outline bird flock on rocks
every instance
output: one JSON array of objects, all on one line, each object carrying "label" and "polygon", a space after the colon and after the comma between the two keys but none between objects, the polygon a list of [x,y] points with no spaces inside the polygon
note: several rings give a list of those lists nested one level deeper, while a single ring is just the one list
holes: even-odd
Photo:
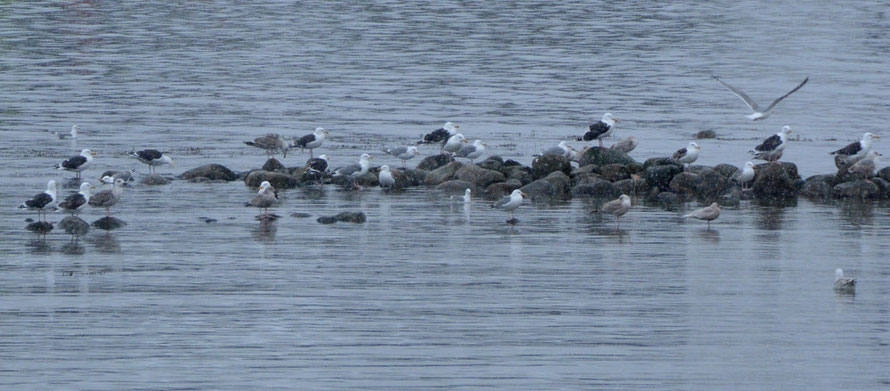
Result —
[{"label": "bird flock on rocks", "polygon": [[[56,180],[49,180],[46,190],[23,202],[19,207],[38,212],[38,223],[47,224],[46,211],[57,210],[76,216],[86,205],[104,210],[107,218],[111,216],[111,208],[119,202],[123,194],[123,186],[133,179],[135,171],[104,172],[99,178],[100,183],[112,185],[109,189],[93,192],[96,187],[88,182],[81,183],[79,191],[60,199]],[[313,132],[297,138],[289,139],[277,133],[269,133],[243,143],[264,150],[269,159],[280,153],[285,159],[290,149],[308,150],[310,157],[305,166],[306,172],[320,179],[327,175],[351,180],[354,188],[359,188],[356,180],[371,170],[370,161],[374,156],[362,152],[357,162],[331,169],[326,155],[314,156],[314,151],[322,147],[330,133],[325,128],[317,127]],[[441,127],[422,136],[416,145],[385,147],[382,152],[399,160],[404,170],[408,161],[420,155],[419,145],[439,145],[439,154],[447,154],[451,159],[464,158],[471,164],[486,154],[488,145],[478,138],[471,143],[459,130],[459,125],[449,121]],[[881,154],[871,148],[873,143],[879,136],[867,131],[861,139],[831,153],[839,169],[854,173],[865,173],[867,178],[872,177]],[[790,141],[791,126],[785,125],[776,133],[768,137],[749,151],[753,158],[777,165]],[[773,101],[767,107],[761,107],[744,91],[712,76],[719,83],[743,101],[752,111],[747,118],[753,121],[762,121],[771,116],[779,103],[803,87],[809,81],[808,77],[791,90]],[[605,148],[604,139],[615,135],[620,120],[608,112],[587,127],[587,131],[575,140],[587,142],[597,141],[599,148]],[[267,181],[262,181],[255,194],[245,205],[261,208],[263,217],[279,199],[277,190]],[[74,173],[76,180],[93,163],[96,153],[84,148],[80,153],[57,164],[56,168]],[[172,158],[157,149],[145,149],[128,154],[149,167],[149,174],[155,174],[157,167],[164,165],[174,166]],[[604,203],[593,212],[615,216],[616,229],[620,229],[620,218],[632,209],[632,201],[628,195],[622,194],[616,199]],[[501,209],[510,214],[509,224],[516,224],[514,214],[528,195],[517,189],[491,204],[491,208]],[[675,151],[670,158],[682,165],[685,170],[703,154],[702,147],[695,142],[689,142],[686,146]],[[578,149],[561,140],[557,145],[544,149],[538,156],[554,155],[577,161],[591,145]],[[706,207],[689,212],[682,217],[705,221],[709,230],[710,223],[720,217],[720,205],[716,202]],[[756,173],[754,164],[748,160],[733,177],[744,191],[753,181]],[[388,165],[382,165],[377,176],[381,189],[391,189],[396,183],[392,168]],[[616,142],[608,148],[629,154],[638,146],[639,140],[631,135]],[[845,278],[841,269],[837,269],[835,287],[840,292],[852,292],[855,288],[855,280]],[[61,139],[70,139],[74,145],[81,129],[74,124],[68,133],[51,132]],[[469,205],[472,201],[470,188],[466,190],[461,202]],[[83,233],[82,229],[65,230],[74,237]]]}]

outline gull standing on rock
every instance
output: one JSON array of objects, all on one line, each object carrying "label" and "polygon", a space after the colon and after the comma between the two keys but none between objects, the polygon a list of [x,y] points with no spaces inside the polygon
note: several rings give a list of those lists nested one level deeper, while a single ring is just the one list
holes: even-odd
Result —
[{"label": "gull standing on rock", "polygon": [[383,165],[380,169],[378,176],[378,181],[382,189],[383,188],[387,188],[391,189],[394,184],[395,184],[395,180],[390,169],[389,165]]},{"label": "gull standing on rock", "polygon": [[638,139],[634,136],[629,137],[625,138],[616,143],[611,146],[611,149],[626,153],[629,153],[637,147],[638,143]]},{"label": "gull standing on rock", "polygon": [[608,202],[602,205],[600,209],[593,211],[596,212],[600,212],[614,215],[616,218],[616,230],[620,230],[620,217],[627,213],[632,206],[630,197],[624,194],[622,194],[619,198]]},{"label": "gull standing on rock", "polygon": [[710,230],[710,221],[714,220],[718,218],[720,214],[720,208],[718,202],[714,202],[707,207],[695,210],[690,213],[683,216],[685,218],[694,218],[699,220],[703,220],[707,222],[707,229]]},{"label": "gull standing on rock", "polygon": [[148,166],[151,174],[157,173],[152,168],[166,164],[174,167],[173,161],[170,157],[155,149],[148,149],[144,150],[131,152],[128,154]]},{"label": "gull standing on rock", "polygon": [[602,139],[611,135],[615,128],[615,124],[620,121],[610,113],[605,113],[601,120],[589,125],[588,130],[582,137],[581,140],[586,141],[591,141],[595,139],[599,141],[599,146],[603,148],[603,143]]},{"label": "gull standing on rock", "polygon": [[88,167],[92,163],[95,153],[90,151],[88,148],[81,151],[80,155],[74,156],[64,161],[56,166],[57,169],[76,173],[76,178],[80,178],[80,173]]},{"label": "gull standing on rock", "polygon": [[300,147],[301,150],[306,149],[310,149],[310,157],[314,157],[313,150],[320,147],[324,143],[327,134],[329,134],[328,130],[321,127],[317,127],[312,134],[306,135],[298,139],[294,145],[294,147]]},{"label": "gull standing on rock", "polygon": [[749,161],[745,163],[742,169],[735,174],[735,179],[742,187],[744,190],[748,184],[754,179],[755,175],[754,163]]},{"label": "gull standing on rock", "polygon": [[267,159],[273,158],[276,152],[281,152],[284,158],[286,158],[287,151],[289,148],[288,144],[280,134],[272,133],[267,134],[256,138],[252,141],[243,142],[247,145],[259,148],[265,150],[267,155]]},{"label": "gull standing on rock", "polygon": [[85,206],[90,198],[90,190],[96,188],[88,182],[81,183],[79,192],[71,194],[58,204],[59,209],[63,211],[75,214],[83,207]]},{"label": "gull standing on rock", "polygon": [[360,156],[359,162],[335,169],[333,175],[335,177],[345,176],[353,180],[353,187],[359,188],[356,182],[357,178],[367,173],[370,167],[370,162],[368,161],[374,158],[370,155],[365,153]]},{"label": "gull standing on rock", "polygon": [[682,148],[678,150],[672,155],[671,159],[681,162],[684,166],[684,171],[686,170],[687,166],[697,160],[701,148],[698,144],[694,142],[690,142],[686,148]]},{"label": "gull standing on rock", "polygon": [[118,203],[122,195],[123,180],[119,178],[115,179],[111,190],[104,190],[94,195],[88,200],[88,204],[93,207],[102,208],[106,208],[106,217],[110,217],[110,208]]},{"label": "gull standing on rock", "polygon": [[419,152],[417,146],[411,146],[407,147],[397,147],[387,148],[383,150],[383,152],[396,157],[400,159],[404,167],[406,167],[406,161],[411,159],[415,157]]},{"label": "gull standing on rock", "polygon": [[472,145],[464,145],[456,152],[455,157],[469,158],[471,161],[473,164],[475,159],[480,157],[484,154],[487,144],[483,143],[480,139],[476,139]]},{"label": "gull standing on rock", "polygon": [[467,143],[468,141],[461,133],[457,133],[449,138],[448,139],[443,148],[444,151],[453,154],[457,152],[461,149],[463,143]]},{"label": "gull standing on rock", "polygon": [[441,143],[440,148],[440,154],[444,146],[450,137],[457,134],[458,125],[451,122],[446,122],[443,127],[438,129],[423,136],[421,140],[416,144],[424,144]]},{"label": "gull standing on rock", "polygon": [[773,111],[776,105],[784,99],[801,88],[807,83],[808,77],[797,86],[789,92],[773,101],[771,104],[764,109],[761,109],[758,104],[751,99],[746,93],[724,82],[717,77],[712,75],[712,77],[745,102],[753,112],[752,114],[745,116],[754,121],[766,119]]},{"label": "gull standing on rock", "polygon": [[861,140],[850,144],[842,148],[830,153],[835,156],[835,161],[838,168],[849,167],[865,157],[871,150],[873,140],[880,139],[877,135],[867,132],[862,135]]},{"label": "gull standing on rock", "polygon": [[837,268],[835,272],[834,290],[839,293],[850,294],[854,294],[855,292],[856,280],[851,278],[846,278],[842,269]]},{"label": "gull standing on rock", "polygon": [[40,221],[41,212],[44,212],[44,222],[46,217],[45,214],[46,209],[53,208],[52,204],[56,201],[58,185],[53,179],[47,182],[47,190],[38,194],[21,204],[18,208],[25,208],[37,211],[38,215],[38,221]]},{"label": "gull standing on rock", "polygon": [[768,162],[775,163],[780,159],[788,142],[788,136],[792,132],[791,127],[786,125],[782,128],[780,132],[771,136],[755,147],[749,153],[754,155],[754,158],[764,160]]},{"label": "gull standing on rock", "polygon": [[[495,203],[491,205],[491,208],[498,208],[506,210],[510,213],[510,218],[513,219],[513,214],[516,209],[522,204],[523,198],[527,196],[525,193],[518,189],[515,189],[510,195],[503,197]],[[468,200],[468,193],[464,192]]]},{"label": "gull standing on rock", "polygon": [[549,148],[545,150],[541,153],[541,156],[562,156],[570,159],[573,155],[574,148],[565,141],[561,141],[558,146]]},{"label": "gull standing on rock", "polygon": [[868,155],[851,166],[847,167],[847,171],[853,173],[862,173],[866,175],[866,178],[870,178],[874,176],[874,172],[876,168],[878,161],[882,155],[876,151],[871,150]]}]

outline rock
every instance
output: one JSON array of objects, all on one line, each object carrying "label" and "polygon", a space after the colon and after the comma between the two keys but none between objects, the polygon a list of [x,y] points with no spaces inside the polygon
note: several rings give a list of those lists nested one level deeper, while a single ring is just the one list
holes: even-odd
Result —
[{"label": "rock", "polygon": [[579,160],[579,166],[582,167],[587,165],[594,164],[598,166],[602,166],[608,164],[616,164],[614,163],[625,165],[636,163],[636,161],[625,153],[623,152],[606,148],[602,148],[598,147],[592,147],[587,149]]},{"label": "rock", "polygon": [[245,179],[245,184],[251,188],[258,187],[262,182],[267,181],[276,189],[286,189],[295,188],[298,184],[298,179],[287,174],[267,171],[252,171]]},{"label": "rock", "polygon": [[881,190],[876,183],[863,180],[857,180],[838,184],[833,189],[833,196],[837,198],[876,199],[881,197]]},{"label": "rock", "polygon": [[824,182],[828,184],[832,188],[839,183],[837,176],[834,174],[827,174],[825,175],[814,175],[807,178],[804,182],[812,182],[810,181],[819,182]]},{"label": "rock", "polygon": [[357,224],[365,223],[367,219],[365,214],[360,211],[358,212],[342,212],[334,216],[337,221],[342,222],[359,223]]},{"label": "rock", "polygon": [[669,190],[671,182],[676,175],[682,172],[682,168],[673,164],[666,164],[662,165],[649,166],[644,173],[644,177],[649,186],[657,187],[661,190]]},{"label": "rock", "polygon": [[681,172],[673,177],[669,185],[670,190],[678,195],[687,199],[697,194],[702,182],[702,180],[700,176],[691,172]]},{"label": "rock", "polygon": [[317,222],[323,224],[332,224],[337,222],[337,218],[334,216],[323,216],[316,219]]},{"label": "rock", "polygon": [[422,185],[426,183],[426,178],[429,173],[428,171],[415,169],[406,169],[402,171],[405,177],[405,181],[407,186],[418,186]]},{"label": "rock", "polygon": [[292,173],[291,176],[295,177],[298,182],[300,186],[303,186],[322,183],[324,179],[324,174],[316,171],[298,170],[291,170]]},{"label": "rock", "polygon": [[696,133],[695,138],[698,139],[713,139],[717,137],[716,131],[712,130],[703,130]]},{"label": "rock", "polygon": [[890,166],[881,169],[877,171],[877,177],[878,177],[883,180],[886,181],[890,182]]},{"label": "rock", "polygon": [[295,212],[290,215],[291,217],[300,218],[306,218],[311,217],[311,214],[302,212]]},{"label": "rock", "polygon": [[716,201],[722,206],[738,206],[740,203],[742,197],[742,193],[739,187],[732,184],[729,189],[720,197]]},{"label": "rock", "polygon": [[715,170],[702,170],[699,176],[701,180],[696,194],[698,198],[712,200],[726,193],[733,185],[733,181]]},{"label": "rock", "polygon": [[[397,169],[391,169],[391,174],[395,182],[391,188],[398,190],[407,188],[412,186],[416,186],[417,181],[417,176],[411,176],[406,172],[409,170]],[[420,170],[412,170],[415,172],[425,172]]]},{"label": "rock", "polygon": [[37,222],[33,222],[27,225],[26,226],[26,230],[39,234],[44,234],[48,233],[52,231],[54,227],[52,223],[39,221]]},{"label": "rock", "polygon": [[485,194],[487,198],[492,199],[499,199],[504,196],[508,195],[514,190],[522,187],[522,183],[515,179],[511,179],[504,182],[494,183],[488,186],[485,190]]},{"label": "rock", "polygon": [[713,168],[709,166],[699,165],[690,165],[687,169],[686,171],[689,172],[700,175],[704,173],[705,172],[714,170],[713,169]]},{"label": "rock", "polygon": [[115,230],[123,227],[127,225],[125,222],[114,217],[104,217],[95,221],[90,225],[95,228],[108,231]]},{"label": "rock", "polygon": [[431,185],[438,185],[451,179],[454,175],[463,165],[463,163],[457,162],[452,162],[429,172],[425,178],[426,184]]},{"label": "rock", "polygon": [[564,172],[558,171],[553,172],[543,179],[544,180],[550,183],[554,186],[555,195],[562,198],[568,198],[570,194],[571,188],[571,180]]},{"label": "rock", "polygon": [[531,174],[531,170],[529,167],[521,166],[505,166],[503,170],[507,180],[511,179],[515,179],[520,181],[524,186],[530,183],[534,180]]},{"label": "rock", "polygon": [[170,180],[157,174],[151,174],[153,175],[143,176],[140,179],[140,183],[147,185],[166,185],[170,183]]},{"label": "rock", "polygon": [[588,166],[584,166],[576,168],[571,171],[569,175],[573,178],[579,175],[587,174],[591,173],[595,173],[599,172],[597,171],[599,167],[595,165],[586,165]]},{"label": "rock", "polygon": [[828,182],[820,180],[807,180],[801,190],[801,195],[809,198],[826,200],[831,198],[833,194],[833,187]]},{"label": "rock", "polygon": [[761,199],[775,199],[792,198],[796,196],[799,191],[797,169],[793,163],[784,163],[780,164],[766,163],[755,166],[755,177],[753,181],[752,190],[756,198]]},{"label": "rock", "polygon": [[58,227],[63,230],[67,233],[76,236],[82,236],[86,234],[90,231],[90,224],[76,216],[70,215],[67,216],[58,223]]},{"label": "rock", "polygon": [[269,158],[262,167],[261,170],[265,171],[285,173],[289,171],[284,165],[274,158]]},{"label": "rock", "polygon": [[495,171],[502,172],[504,164],[503,159],[498,156],[491,156],[476,165],[482,168]]},{"label": "rock", "polygon": [[594,173],[588,173],[584,174],[579,174],[572,178],[572,185],[574,186],[586,183],[594,183],[605,179],[598,174]]},{"label": "rock", "polygon": [[[354,181],[358,186],[365,187],[369,187],[378,186],[379,184],[377,175],[369,171],[362,175],[355,178]],[[346,185],[348,185],[352,182],[347,179]]]},{"label": "rock", "polygon": [[476,165],[468,164],[459,168],[454,174],[453,178],[459,180],[466,181],[474,184],[481,188],[484,188],[493,183],[502,182],[506,180],[505,176],[501,173],[497,171],[482,168]]},{"label": "rock", "polygon": [[435,189],[447,195],[464,195],[466,189],[471,189],[472,194],[483,194],[482,189],[475,185],[469,182],[457,180],[451,180],[442,183],[436,186]]},{"label": "rock", "polygon": [[504,162],[503,164],[505,168],[507,167],[518,166],[522,166],[522,164],[514,160],[510,159],[509,159],[505,161]]},{"label": "rock", "polygon": [[664,208],[669,210],[673,209],[682,204],[682,200],[680,196],[675,193],[668,191],[660,192],[655,196],[655,201],[659,204]]},{"label": "rock", "polygon": [[644,172],[644,168],[643,164],[636,162],[625,165],[626,169],[627,168],[631,175],[636,175],[641,173]]},{"label": "rock", "polygon": [[877,185],[880,191],[879,199],[886,199],[890,198],[890,182],[889,182],[877,177],[873,177],[875,178],[871,178],[871,181]]},{"label": "rock", "polygon": [[590,198],[607,200],[611,200],[616,198],[622,194],[620,190],[612,183],[603,179],[592,182],[579,184],[572,188],[571,193],[574,198]]},{"label": "rock", "polygon": [[438,154],[436,155],[432,155],[425,158],[418,164],[416,168],[422,170],[430,171],[435,170],[448,164],[454,161],[453,160],[450,155],[444,154]]},{"label": "rock", "polygon": [[203,180],[220,181],[234,181],[239,177],[233,172],[224,166],[217,164],[209,164],[186,171],[179,175],[180,179],[193,181],[203,179]]},{"label": "rock", "polygon": [[549,200],[559,196],[558,192],[555,186],[547,180],[539,179],[528,184],[520,188],[532,200]]},{"label": "rock", "polygon": [[618,189],[621,194],[632,195],[636,194],[640,194],[644,192],[648,189],[645,179],[639,178],[631,178],[614,182],[613,185]]},{"label": "rock", "polygon": [[611,182],[615,182],[620,180],[629,179],[631,176],[630,170],[624,165],[620,164],[607,164],[599,167],[596,172],[604,179]]},{"label": "rock", "polygon": [[643,169],[645,170],[652,166],[667,165],[676,165],[682,169],[682,165],[676,161],[667,157],[656,157],[654,158],[650,158],[646,160],[643,164]]},{"label": "rock", "polygon": [[732,178],[735,174],[735,173],[739,171],[739,168],[733,165],[727,164],[719,164],[713,168],[713,169],[722,175],[727,178]]},{"label": "rock", "polygon": [[555,155],[536,156],[532,162],[531,171],[532,177],[535,179],[541,179],[553,172],[562,172],[568,175],[571,171],[572,167],[570,162],[566,157]]}]

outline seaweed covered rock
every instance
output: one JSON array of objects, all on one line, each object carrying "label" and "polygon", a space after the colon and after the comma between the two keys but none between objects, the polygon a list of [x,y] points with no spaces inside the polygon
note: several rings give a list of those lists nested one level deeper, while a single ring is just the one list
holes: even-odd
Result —
[{"label": "seaweed covered rock", "polygon": [[262,182],[267,181],[276,189],[284,189],[295,188],[299,183],[297,178],[287,174],[260,170],[251,172],[245,177],[245,184],[250,187],[258,187]]},{"label": "seaweed covered rock", "polygon": [[503,173],[504,161],[500,156],[494,155],[496,156],[490,156],[481,162],[477,164],[479,167],[490,170],[498,171]]},{"label": "seaweed covered rock", "polygon": [[504,182],[494,183],[488,186],[485,190],[486,197],[490,199],[498,199],[505,196],[510,194],[514,190],[522,187],[522,183],[515,179],[511,179]]},{"label": "seaweed covered rock", "polygon": [[219,164],[209,164],[186,171],[179,175],[179,178],[184,180],[197,181],[205,180],[210,181],[233,181],[238,179],[238,175],[227,168]]},{"label": "seaweed covered rock", "polygon": [[752,190],[756,198],[761,199],[784,199],[796,197],[800,188],[803,183],[797,173],[797,167],[792,163],[784,162],[780,164],[770,163],[761,164],[755,167],[755,176],[753,182]]},{"label": "seaweed covered rock", "polygon": [[482,189],[472,183],[464,181],[456,180],[451,180],[442,183],[436,186],[435,189],[447,195],[463,195],[466,189],[470,189],[473,194],[482,194]]},{"label": "seaweed covered rock", "polygon": [[611,182],[615,182],[621,180],[628,179],[631,177],[631,173],[627,166],[622,164],[606,164],[608,165],[599,166],[596,171],[602,178],[606,180]]},{"label": "seaweed covered rock", "polygon": [[121,220],[114,217],[103,217],[93,222],[91,225],[94,228],[109,231],[118,229],[123,227],[127,225],[125,222]]},{"label": "seaweed covered rock", "polygon": [[702,181],[700,175],[690,172],[681,172],[673,177],[669,185],[670,190],[678,195],[687,199],[696,195],[701,185]]},{"label": "seaweed covered rock", "polygon": [[570,194],[571,188],[571,179],[564,173],[560,171],[555,171],[548,175],[542,179],[550,183],[554,186],[555,193],[557,197],[564,198],[568,198]]},{"label": "seaweed covered rock", "polygon": [[170,183],[170,180],[158,174],[152,174],[147,176],[142,176],[140,179],[140,183],[146,185],[152,186],[161,185],[166,185]]},{"label": "seaweed covered rock", "polygon": [[502,171],[506,176],[507,180],[511,179],[515,179],[520,181],[524,186],[530,183],[534,180],[531,174],[531,168],[519,165],[513,165],[507,166],[506,163]]},{"label": "seaweed covered rock", "polygon": [[269,158],[264,164],[261,169],[261,170],[265,171],[276,172],[286,173],[288,170],[284,165],[274,158]]},{"label": "seaweed covered rock", "polygon": [[431,171],[439,168],[453,162],[452,156],[445,154],[435,154],[437,155],[432,155],[425,158],[417,165],[416,169]]},{"label": "seaweed covered rock", "polygon": [[481,188],[484,188],[493,183],[502,182],[506,180],[505,176],[500,172],[483,168],[476,165],[468,164],[461,167],[454,173],[453,178],[459,180],[466,181],[474,184]]},{"label": "seaweed covered rock", "polygon": [[576,198],[582,198],[605,199],[611,200],[620,196],[621,192],[613,183],[603,179],[598,179],[576,185],[572,189],[572,196]]},{"label": "seaweed covered rock", "polygon": [[463,163],[457,162],[452,162],[437,168],[429,172],[426,176],[426,184],[431,185],[438,185],[451,179],[458,170],[463,167]]},{"label": "seaweed covered rock", "polygon": [[833,187],[833,196],[836,198],[873,199],[881,198],[881,190],[879,186],[873,182],[862,179],[841,183]]},{"label": "seaweed covered rock", "polygon": [[647,168],[644,173],[644,177],[648,185],[652,187],[656,187],[663,191],[670,190],[670,183],[676,175],[682,172],[682,168],[674,164],[663,164],[661,165],[655,165]]},{"label": "seaweed covered rock", "polygon": [[66,217],[58,223],[59,228],[63,230],[67,233],[73,236],[82,236],[86,234],[90,231],[90,224],[80,218],[76,216],[71,215]]},{"label": "seaweed covered rock", "polygon": [[816,199],[821,199],[823,200],[831,198],[833,194],[833,187],[828,182],[819,180],[806,180],[800,192],[800,194],[806,197]]},{"label": "seaweed covered rock", "polygon": [[540,179],[545,177],[554,172],[561,172],[568,174],[571,172],[572,168],[570,160],[562,156],[552,155],[535,156],[531,166],[531,174],[534,179]]},{"label": "seaweed covered rock", "polygon": [[606,148],[601,148],[597,146],[589,148],[585,151],[579,160],[579,165],[581,167],[592,164],[599,166],[603,166],[609,164],[619,164],[626,165],[636,163],[635,160],[625,153],[620,151]]},{"label": "seaweed covered rock", "polygon": [[733,165],[729,164],[722,163],[717,165],[713,167],[713,170],[719,173],[727,178],[732,178],[739,170],[739,168]]},{"label": "seaweed covered rock", "polygon": [[559,190],[550,182],[544,179],[539,179],[528,184],[520,188],[520,190],[527,194],[528,198],[539,201],[540,200],[549,200],[554,198],[561,197]]}]

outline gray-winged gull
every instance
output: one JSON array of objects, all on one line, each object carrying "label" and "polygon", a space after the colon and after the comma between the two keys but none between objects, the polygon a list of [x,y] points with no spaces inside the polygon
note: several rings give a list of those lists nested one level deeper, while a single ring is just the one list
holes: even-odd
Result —
[{"label": "gray-winged gull", "polygon": [[632,206],[630,197],[624,194],[619,197],[620,198],[604,203],[598,211],[604,213],[611,214],[616,217],[616,230],[620,229],[620,217],[627,213]]},{"label": "gray-winged gull", "polygon": [[104,172],[99,179],[101,183],[108,184],[113,184],[115,179],[121,178],[125,183],[132,182],[135,178],[135,170],[117,171],[113,170],[109,170]]},{"label": "gray-winged gull", "polygon": [[595,139],[599,141],[600,147],[603,147],[603,143],[602,139],[611,135],[616,127],[615,125],[619,120],[610,113],[605,113],[600,121],[595,122],[588,127],[588,131],[580,138],[584,141],[591,141]]},{"label": "gray-winged gull", "polygon": [[364,152],[360,157],[359,162],[335,169],[333,173],[333,177],[338,177],[345,176],[353,180],[353,186],[358,187],[356,179],[368,172],[370,165],[369,159],[370,161],[374,157]]},{"label": "gray-winged gull", "polygon": [[395,184],[395,180],[390,169],[389,165],[383,165],[380,169],[378,176],[378,181],[382,189],[383,188],[391,188]]},{"label": "gray-winged gull", "polygon": [[46,209],[52,208],[57,196],[57,191],[58,187],[56,182],[53,179],[47,182],[47,189],[43,192],[39,193],[21,204],[18,208],[25,208],[37,211],[38,215],[38,221],[40,221],[41,212],[44,212],[44,222],[46,217],[45,214]]},{"label": "gray-winged gull", "polygon": [[408,147],[393,147],[384,149],[383,152],[396,157],[401,160],[403,167],[406,167],[406,161],[411,159],[415,157],[419,152],[417,146],[410,146]]},{"label": "gray-winged gull", "polygon": [[488,145],[478,139],[471,145],[464,145],[455,153],[455,157],[460,157],[470,159],[473,164],[475,159],[481,157],[485,152],[485,147]]},{"label": "gray-winged gull", "polygon": [[444,152],[454,153],[460,150],[463,145],[461,144],[469,142],[460,132],[449,138],[445,144],[443,148]]},{"label": "gray-winged gull", "polygon": [[129,152],[129,155],[135,158],[149,167],[150,174],[155,173],[154,168],[165,164],[174,167],[173,160],[167,155],[155,149],[145,149],[145,150]]},{"label": "gray-winged gull", "polygon": [[329,134],[329,131],[321,127],[317,127],[312,134],[307,135],[303,136],[296,140],[294,147],[298,147],[302,149],[309,149],[310,153],[310,157],[314,157],[313,153],[314,149],[318,148],[323,144],[326,139],[326,135]]},{"label": "gray-winged gull", "polygon": [[777,162],[781,157],[788,142],[788,135],[792,132],[791,127],[786,125],[782,128],[780,132],[771,136],[755,147],[749,153],[754,155],[754,158],[764,160],[773,163]]},{"label": "gray-winged gull", "polygon": [[276,152],[281,152],[285,158],[289,147],[288,143],[285,140],[280,134],[273,133],[269,133],[262,136],[257,137],[252,141],[245,141],[244,144],[262,149],[266,151],[267,158],[272,158]]},{"label": "gray-winged gull", "polygon": [[846,278],[842,269],[837,268],[835,272],[834,290],[839,293],[846,293],[850,294],[855,293],[856,280],[851,278]]},{"label": "gray-winged gull", "polygon": [[521,205],[526,194],[520,190],[516,188],[510,195],[502,197],[502,198],[490,206],[493,208],[498,208],[503,209],[509,212],[512,220],[514,211]]},{"label": "gray-winged gull", "polygon": [[874,176],[874,172],[876,168],[878,161],[882,155],[875,150],[871,150],[865,157],[847,168],[848,172],[862,173],[866,175],[866,177],[870,177]]},{"label": "gray-winged gull", "polygon": [[703,220],[707,222],[707,228],[709,231],[710,225],[710,221],[714,220],[718,218],[720,214],[720,208],[718,202],[714,202],[707,207],[698,209],[691,212],[683,216],[685,218],[694,218],[699,220]]},{"label": "gray-winged gull", "polygon": [[566,158],[571,159],[573,155],[574,148],[565,141],[560,141],[558,146],[545,149],[540,155],[543,156],[562,156]]},{"label": "gray-winged gull", "polygon": [[77,138],[79,129],[78,125],[73,125],[71,128],[70,132],[66,133],[61,132],[57,131],[51,131],[51,133],[55,135],[60,139],[71,139],[73,140]]},{"label": "gray-winged gull", "polygon": [[76,173],[76,178],[80,178],[80,173],[88,167],[93,160],[95,153],[87,149],[83,149],[80,154],[72,157],[58,164],[56,168],[60,170],[64,170]]},{"label": "gray-winged gull", "polygon": [[752,182],[755,176],[754,162],[747,161],[742,169],[737,172],[733,176],[737,183],[741,185],[743,190]]},{"label": "gray-winged gull", "polygon": [[123,180],[119,178],[114,181],[111,190],[104,190],[97,193],[88,199],[88,204],[93,207],[102,208],[106,208],[106,217],[110,217],[110,208],[118,203],[122,195]]},{"label": "gray-winged gull", "polygon": [[831,155],[835,155],[836,163],[839,168],[849,166],[854,164],[865,157],[870,152],[872,145],[872,141],[880,137],[869,132],[865,132],[859,141],[850,144],[842,148],[831,153]]},{"label": "gray-winged gull", "polygon": [[773,110],[778,103],[799,89],[808,82],[808,76],[796,87],[784,95],[776,99],[768,106],[764,109],[761,109],[758,104],[751,99],[748,95],[739,89],[724,82],[717,77],[712,75],[712,77],[745,102],[753,112],[752,114],[745,116],[754,121],[766,119],[773,111]]},{"label": "gray-winged gull", "polygon": [[676,160],[680,162],[684,165],[684,171],[687,166],[696,161],[699,155],[701,148],[698,144],[694,142],[690,142],[686,148],[682,148],[676,151],[671,157],[671,159]]},{"label": "gray-winged gull", "polygon": [[636,148],[638,144],[638,139],[634,136],[630,136],[623,139],[612,145],[611,149],[622,152],[626,153],[630,152]]}]

